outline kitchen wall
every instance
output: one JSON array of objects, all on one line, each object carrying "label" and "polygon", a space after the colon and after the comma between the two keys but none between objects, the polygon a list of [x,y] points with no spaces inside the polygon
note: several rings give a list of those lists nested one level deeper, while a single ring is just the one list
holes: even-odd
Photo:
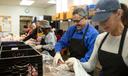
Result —
[{"label": "kitchen wall", "polygon": [[48,8],[44,8],[30,7],[26,7],[16,6],[12,6],[0,5],[0,16],[11,16],[12,20],[12,26],[11,24],[12,27],[8,29],[11,29],[11,33],[13,33],[15,35],[19,35],[20,27],[19,25],[21,24],[18,22],[20,22],[19,19],[20,16],[40,16],[47,15],[51,15],[55,14],[55,6],[50,7]]}]

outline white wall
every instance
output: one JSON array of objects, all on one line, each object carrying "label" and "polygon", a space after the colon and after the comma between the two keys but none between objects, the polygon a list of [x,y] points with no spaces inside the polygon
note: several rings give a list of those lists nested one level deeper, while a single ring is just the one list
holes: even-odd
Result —
[{"label": "white wall", "polygon": [[[19,21],[19,17],[22,16],[39,16],[48,15],[52,15],[54,12],[55,14],[54,7],[45,9],[43,8],[29,7],[14,6],[8,6],[0,5],[0,16],[11,16],[12,20],[11,34],[12,33],[15,35],[19,35],[20,28],[19,23],[20,25]],[[25,13],[25,10],[26,8],[29,9],[30,12],[29,13]]]},{"label": "white wall", "polygon": [[55,15],[56,13],[56,6],[55,5],[50,7],[45,8],[45,10],[44,14],[47,15]]},{"label": "white wall", "polygon": [[120,2],[126,4],[128,7],[128,0],[119,0]]}]

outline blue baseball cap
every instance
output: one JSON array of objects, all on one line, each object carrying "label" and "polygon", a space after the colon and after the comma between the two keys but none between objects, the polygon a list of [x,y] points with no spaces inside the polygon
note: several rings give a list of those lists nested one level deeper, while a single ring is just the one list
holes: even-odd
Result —
[{"label": "blue baseball cap", "polygon": [[99,0],[96,6],[96,12],[92,19],[94,21],[98,22],[107,20],[112,13],[114,11],[120,8],[121,8],[120,4],[118,0]]}]

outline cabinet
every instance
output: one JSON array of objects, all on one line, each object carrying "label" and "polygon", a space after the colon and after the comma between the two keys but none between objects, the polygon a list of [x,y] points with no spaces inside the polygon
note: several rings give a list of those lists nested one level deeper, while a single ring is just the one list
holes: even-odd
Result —
[{"label": "cabinet", "polygon": [[23,30],[23,26],[26,25],[30,25],[32,21],[33,17],[34,16],[20,16],[20,35],[24,33]]},{"label": "cabinet", "polygon": [[8,32],[11,32],[11,16],[0,16],[0,32],[6,32],[4,31]]}]

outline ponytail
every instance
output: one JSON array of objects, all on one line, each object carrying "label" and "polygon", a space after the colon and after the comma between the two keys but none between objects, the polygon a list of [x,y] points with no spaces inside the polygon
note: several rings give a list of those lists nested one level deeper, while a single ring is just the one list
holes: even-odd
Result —
[{"label": "ponytail", "polygon": [[126,5],[122,3],[121,4],[121,9],[123,10],[123,14],[121,18],[121,19],[123,23],[123,25],[128,26],[128,9],[127,5]]}]

